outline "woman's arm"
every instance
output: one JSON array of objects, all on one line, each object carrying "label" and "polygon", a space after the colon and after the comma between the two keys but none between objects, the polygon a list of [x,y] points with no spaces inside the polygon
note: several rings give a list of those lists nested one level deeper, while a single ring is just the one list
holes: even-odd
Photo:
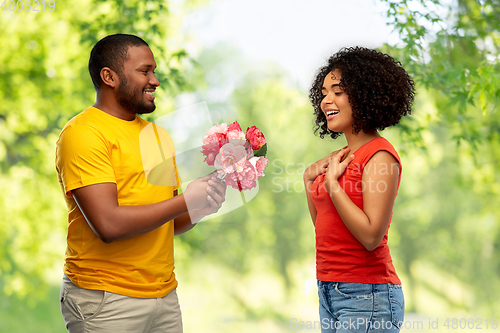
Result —
[{"label": "woman's arm", "polygon": [[342,155],[346,152],[342,152],[332,158],[329,169],[325,177],[325,184],[336,208],[345,225],[359,242],[368,250],[371,251],[380,245],[389,224],[396,195],[399,178],[399,164],[391,153],[384,151],[379,151],[371,158],[365,166],[362,177],[363,189],[363,209],[358,208],[339,185],[338,179],[352,159],[346,159],[341,163]]},{"label": "woman's arm", "polygon": [[305,184],[307,200],[308,207],[313,224],[315,227],[315,224],[317,216],[317,211],[315,206],[312,200],[310,193],[310,188],[312,184],[312,182],[308,183],[310,184],[306,183]]}]

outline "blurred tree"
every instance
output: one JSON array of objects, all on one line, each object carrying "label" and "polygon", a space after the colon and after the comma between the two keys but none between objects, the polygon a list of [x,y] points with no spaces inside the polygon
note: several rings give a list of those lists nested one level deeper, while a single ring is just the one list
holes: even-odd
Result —
[{"label": "blurred tree", "polygon": [[[397,52],[398,57],[413,74],[417,82],[427,89],[434,90],[441,99],[440,118],[455,124],[453,134],[459,143],[462,138],[473,145],[483,139],[487,139],[499,125],[495,123],[491,124],[487,116],[495,111],[500,97],[500,74],[498,74],[500,54],[500,2],[496,0],[455,0],[449,5],[442,4],[437,0],[401,1],[381,0],[389,5],[387,16],[401,38],[402,44],[391,48],[393,52]],[[483,127],[484,123],[488,123],[489,131]],[[476,111],[482,111],[479,118]]]},{"label": "blurred tree", "polygon": [[[498,137],[500,118],[497,107],[500,97],[500,2],[496,0],[469,0],[441,1],[435,0],[403,1],[381,0],[388,5],[387,17],[402,40],[401,45],[391,46],[385,45],[382,49],[395,56],[411,73],[420,88],[416,114],[402,122],[400,133],[411,163],[416,163],[419,168],[410,165],[408,169],[418,181],[401,187],[408,195],[403,194],[399,202],[405,210],[398,209],[394,215],[408,223],[394,225],[399,239],[396,249],[412,288],[424,287],[444,300],[453,308],[484,310],[493,313],[499,310],[494,297],[500,290],[500,261],[496,255],[500,249],[499,206],[500,154]],[[425,262],[444,275],[450,284],[441,288],[432,287],[434,282],[415,269],[419,262]],[[448,287],[457,279],[467,286],[471,293],[458,299]],[[415,150],[411,148],[415,143],[427,149],[418,153],[426,157],[426,161],[420,163]],[[415,310],[415,294],[410,309]]]},{"label": "blurred tree", "polygon": [[[495,109],[499,99],[498,53],[498,4],[492,1],[457,1],[447,8],[438,1],[382,1],[388,4],[387,16],[401,38],[401,44],[394,46],[385,45],[381,48],[402,62],[417,82],[418,92],[414,115],[405,119],[399,126],[384,133],[404,155],[404,176],[394,213],[390,242],[396,263],[409,284],[408,311],[425,311],[428,303],[418,295],[432,295],[451,310],[496,311],[494,291],[500,291],[498,260],[494,254],[500,245],[497,202],[499,187],[498,114]],[[250,123],[261,127],[268,136],[270,165],[266,177],[262,178],[260,194],[245,207],[220,218],[226,223],[203,224],[181,238],[193,251],[208,252],[243,274],[251,268],[251,260],[260,257],[268,258],[288,288],[291,283],[287,269],[291,263],[304,257],[313,246],[312,226],[301,193],[301,173],[302,169],[342,143],[322,142],[308,135],[312,127],[312,117],[305,92],[295,88],[276,64],[251,69],[239,60],[237,53],[219,45],[212,50],[207,50],[199,56],[198,79],[207,79],[207,93],[197,93],[198,101],[207,100],[214,109],[234,108],[238,114],[237,120],[244,125]],[[231,105],[226,102],[226,96],[214,100],[214,92],[228,86],[233,87]],[[220,121],[235,121],[223,117]]]},{"label": "blurred tree", "polygon": [[[2,64],[0,83],[0,190],[3,194],[0,199],[0,294],[36,295],[29,300],[33,302],[45,292],[48,272],[53,271],[55,276],[59,279],[65,245],[62,241],[65,237],[67,220],[61,193],[56,180],[54,162],[55,143],[62,127],[72,117],[94,102],[94,91],[87,69],[88,57],[93,44],[106,35],[114,33],[132,33],[143,37],[155,52],[162,89],[158,93],[159,97],[186,89],[182,73],[191,60],[180,46],[182,40],[176,30],[186,6],[192,6],[195,1],[188,1],[176,7],[167,5],[166,1],[117,1],[88,0],[75,3],[57,2],[55,10],[34,12],[2,10],[0,18],[0,60]],[[173,100],[166,96],[163,100]]]},{"label": "blurred tree", "polygon": [[[216,121],[238,121],[244,126],[256,125],[263,130],[269,143],[269,165],[261,182],[259,195],[245,206],[212,222],[203,223],[177,239],[179,248],[187,248],[190,255],[203,255],[243,275],[251,270],[271,268],[282,277],[286,288],[293,286],[290,270],[293,263],[305,258],[314,258],[314,230],[307,211],[301,173],[305,167],[344,143],[314,138],[312,112],[305,92],[297,88],[276,64],[249,65],[236,50],[220,45],[201,53],[193,70],[186,74],[193,61],[182,47],[182,40],[177,33],[183,11],[198,5],[200,0],[185,1],[178,9],[161,1],[118,1],[86,0],[77,4],[58,2],[54,12],[5,12],[0,18],[1,46],[0,93],[0,190],[4,195],[0,197],[0,293],[22,296],[34,293],[43,294],[48,271],[55,265],[56,277],[60,277],[65,244],[66,214],[54,170],[54,145],[60,130],[67,120],[94,102],[94,92],[86,67],[91,46],[107,34],[121,32],[138,34],[150,43],[157,60],[163,89],[158,95],[164,104],[157,112],[172,110],[175,102],[167,96],[190,90],[197,101],[207,101],[211,111],[220,111]],[[499,227],[499,161],[500,151],[498,105],[499,93],[499,2],[492,0],[455,0],[449,7],[436,0],[397,1],[379,0],[387,5],[387,16],[401,37],[401,45],[381,47],[403,63],[418,83],[418,97],[415,114],[385,133],[403,154],[403,181],[395,208],[389,241],[397,268],[407,277],[410,287],[409,310],[426,311],[417,298],[422,288],[448,303],[451,309],[486,309],[493,313],[499,308],[494,296],[500,291]],[[280,315],[275,311],[266,312],[250,305],[236,289],[230,289],[249,315],[255,318]],[[456,296],[457,285],[471,290],[463,296]],[[237,111],[237,119],[230,115],[229,108]]]}]

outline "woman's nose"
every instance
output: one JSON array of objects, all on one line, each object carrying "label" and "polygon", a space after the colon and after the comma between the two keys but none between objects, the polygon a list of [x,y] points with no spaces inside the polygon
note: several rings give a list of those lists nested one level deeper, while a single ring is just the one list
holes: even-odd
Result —
[{"label": "woman's nose", "polygon": [[334,98],[334,94],[330,93],[329,93],[324,97],[323,102],[328,104],[332,103]]}]

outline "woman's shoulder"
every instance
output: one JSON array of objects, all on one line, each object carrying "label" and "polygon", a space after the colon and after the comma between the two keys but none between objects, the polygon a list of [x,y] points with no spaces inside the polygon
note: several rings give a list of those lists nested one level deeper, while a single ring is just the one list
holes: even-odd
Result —
[{"label": "woman's shoulder", "polygon": [[400,162],[399,156],[396,150],[392,144],[388,140],[383,137],[378,137],[373,139],[366,144],[362,147],[362,151],[355,153],[361,155],[362,159],[366,162],[375,154],[380,151],[386,151],[395,157],[398,162]]},{"label": "woman's shoulder", "polygon": [[372,149],[383,148],[388,148],[395,149],[391,143],[385,138],[380,136],[373,139],[369,142],[368,142],[367,146],[371,147]]}]

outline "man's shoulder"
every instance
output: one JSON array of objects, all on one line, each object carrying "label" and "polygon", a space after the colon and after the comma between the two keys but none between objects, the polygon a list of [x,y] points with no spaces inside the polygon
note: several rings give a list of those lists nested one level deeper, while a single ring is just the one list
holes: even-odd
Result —
[{"label": "man's shoulder", "polygon": [[99,134],[104,132],[106,125],[92,109],[94,107],[89,107],[80,113],[76,115],[67,122],[61,131],[58,142],[64,141],[70,138],[75,139],[83,139],[88,140],[89,136],[102,136]]},{"label": "man's shoulder", "polygon": [[64,130],[63,131],[69,127],[76,125],[86,124],[90,125],[96,122],[95,116],[93,116],[91,109],[94,107],[88,107],[81,112],[72,117],[65,125],[62,130]]}]

